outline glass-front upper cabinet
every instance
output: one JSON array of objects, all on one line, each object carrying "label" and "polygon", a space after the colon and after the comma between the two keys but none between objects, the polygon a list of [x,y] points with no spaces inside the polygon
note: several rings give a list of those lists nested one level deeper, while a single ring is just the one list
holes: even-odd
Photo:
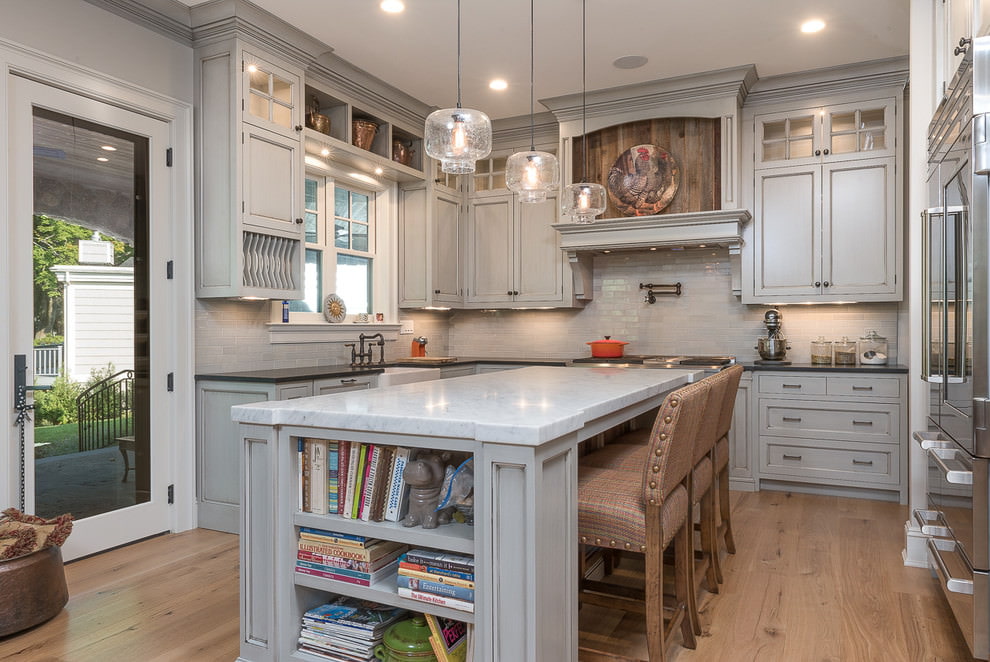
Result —
[{"label": "glass-front upper cabinet", "polygon": [[243,57],[244,86],[243,91],[243,120],[267,129],[289,134],[295,134],[296,127],[301,125],[299,113],[300,76],[245,51]]},{"label": "glass-front upper cabinet", "polygon": [[761,115],[756,116],[756,160],[758,168],[829,162],[894,155],[895,99],[879,99],[860,103],[853,103]]}]

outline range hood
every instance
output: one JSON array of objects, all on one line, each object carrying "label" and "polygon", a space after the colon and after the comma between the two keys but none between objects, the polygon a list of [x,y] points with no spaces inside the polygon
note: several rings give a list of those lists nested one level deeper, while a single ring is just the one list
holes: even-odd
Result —
[{"label": "range hood", "polygon": [[733,271],[733,293],[741,293],[740,254],[743,243],[743,226],[751,220],[750,212],[743,209],[733,209],[621,218],[599,220],[591,224],[562,223],[552,226],[560,232],[560,246],[566,253],[573,267],[575,292],[579,299],[592,300],[592,269],[593,255],[597,253],[632,250],[648,250],[660,247],[680,247],[723,246],[728,248]]}]

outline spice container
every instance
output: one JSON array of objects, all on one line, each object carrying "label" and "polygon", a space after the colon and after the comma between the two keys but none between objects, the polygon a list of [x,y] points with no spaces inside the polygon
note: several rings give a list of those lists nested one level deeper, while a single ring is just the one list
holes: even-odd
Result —
[{"label": "spice container", "polygon": [[818,339],[811,342],[811,364],[828,365],[832,363],[832,341],[826,341],[822,335]]},{"label": "spice container", "polygon": [[875,330],[869,330],[867,334],[859,339],[858,350],[859,360],[861,364],[877,365],[883,365],[888,363],[888,348],[887,339],[878,335]]},{"label": "spice container", "polygon": [[845,336],[840,340],[834,342],[834,361],[835,365],[856,365],[857,347],[855,342],[850,340]]}]

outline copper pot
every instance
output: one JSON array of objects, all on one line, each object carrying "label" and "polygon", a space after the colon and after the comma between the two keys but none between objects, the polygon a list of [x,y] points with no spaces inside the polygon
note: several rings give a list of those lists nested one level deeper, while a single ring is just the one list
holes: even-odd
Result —
[{"label": "copper pot", "polygon": [[415,151],[409,148],[411,147],[400,140],[393,140],[392,155],[392,160],[406,166],[410,166],[413,155]]},{"label": "copper pot", "polygon": [[320,108],[318,99],[315,95],[311,95],[305,118],[306,126],[326,135],[330,135],[331,130],[330,117],[319,113]]},{"label": "copper pot", "polygon": [[618,358],[623,356],[624,347],[628,342],[610,339],[610,336],[605,336],[603,340],[586,342],[591,348],[593,358]]},{"label": "copper pot", "polygon": [[362,149],[370,150],[374,139],[378,129],[379,125],[373,121],[361,119],[356,119],[352,121],[352,144]]}]

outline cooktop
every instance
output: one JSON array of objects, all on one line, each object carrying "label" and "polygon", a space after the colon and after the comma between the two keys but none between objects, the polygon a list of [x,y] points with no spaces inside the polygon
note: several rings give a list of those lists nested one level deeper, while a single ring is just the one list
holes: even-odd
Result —
[{"label": "cooktop", "polygon": [[720,355],[716,356],[710,355],[626,355],[622,357],[605,358],[599,357],[584,357],[572,360],[573,363],[617,364],[640,365],[647,367],[687,366],[723,366],[735,363],[735,356]]}]

